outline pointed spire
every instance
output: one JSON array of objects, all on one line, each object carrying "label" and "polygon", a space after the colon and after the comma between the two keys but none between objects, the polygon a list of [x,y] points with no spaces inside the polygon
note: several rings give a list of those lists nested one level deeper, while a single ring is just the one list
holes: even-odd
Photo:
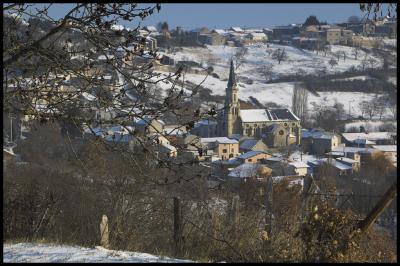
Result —
[{"label": "pointed spire", "polygon": [[229,74],[228,87],[231,87],[236,86],[236,80],[234,70],[234,66],[233,59],[231,59],[230,73]]}]

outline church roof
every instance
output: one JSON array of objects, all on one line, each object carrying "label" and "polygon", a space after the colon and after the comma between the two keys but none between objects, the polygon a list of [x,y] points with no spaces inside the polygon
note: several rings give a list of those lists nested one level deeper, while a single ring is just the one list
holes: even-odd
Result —
[{"label": "church roof", "polygon": [[278,109],[256,109],[240,110],[240,116],[243,122],[254,122],[275,121],[293,121],[291,120],[299,121],[300,119],[289,109],[284,108],[280,108]]}]

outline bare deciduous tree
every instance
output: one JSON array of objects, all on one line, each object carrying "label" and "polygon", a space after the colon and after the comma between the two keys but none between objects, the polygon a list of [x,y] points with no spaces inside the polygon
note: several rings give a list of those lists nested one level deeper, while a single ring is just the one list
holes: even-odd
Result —
[{"label": "bare deciduous tree", "polygon": [[273,65],[271,64],[266,64],[259,68],[260,73],[264,76],[266,82],[268,82],[272,79],[273,71]]},{"label": "bare deciduous tree", "polygon": [[272,58],[273,59],[278,61],[278,65],[279,63],[280,65],[281,61],[284,61],[288,59],[287,52],[286,54],[285,49],[281,49],[279,48],[273,52],[271,56]]},{"label": "bare deciduous tree", "polygon": [[247,48],[243,46],[238,48],[234,56],[233,56],[235,63],[235,70],[239,69],[245,61],[245,58],[248,52],[248,48]]},{"label": "bare deciduous tree", "polygon": [[339,63],[333,58],[331,58],[328,63],[329,63],[329,64],[331,67],[332,68]]},{"label": "bare deciduous tree", "polygon": [[292,103],[292,107],[293,111],[302,121],[306,120],[307,116],[308,106],[308,92],[305,88],[303,84],[295,83],[295,85],[293,89]]}]

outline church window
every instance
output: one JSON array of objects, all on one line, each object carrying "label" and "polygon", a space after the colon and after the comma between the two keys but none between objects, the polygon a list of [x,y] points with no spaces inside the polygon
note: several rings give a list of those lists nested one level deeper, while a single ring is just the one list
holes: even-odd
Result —
[{"label": "church window", "polygon": [[234,94],[233,96],[233,100],[235,103],[236,99],[236,94]]},{"label": "church window", "polygon": [[283,129],[282,131],[281,129],[279,132],[279,135],[283,135],[284,133]]},{"label": "church window", "polygon": [[286,123],[284,123],[285,128],[288,124]]}]

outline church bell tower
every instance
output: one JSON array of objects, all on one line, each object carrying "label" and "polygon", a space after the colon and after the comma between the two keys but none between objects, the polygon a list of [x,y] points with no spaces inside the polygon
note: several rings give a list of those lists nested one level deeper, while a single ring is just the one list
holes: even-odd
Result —
[{"label": "church bell tower", "polygon": [[231,63],[228,83],[227,85],[224,109],[225,119],[225,136],[230,136],[230,135],[239,133],[239,123],[238,119],[240,110],[240,105],[238,97],[238,91],[234,69],[233,59]]}]

